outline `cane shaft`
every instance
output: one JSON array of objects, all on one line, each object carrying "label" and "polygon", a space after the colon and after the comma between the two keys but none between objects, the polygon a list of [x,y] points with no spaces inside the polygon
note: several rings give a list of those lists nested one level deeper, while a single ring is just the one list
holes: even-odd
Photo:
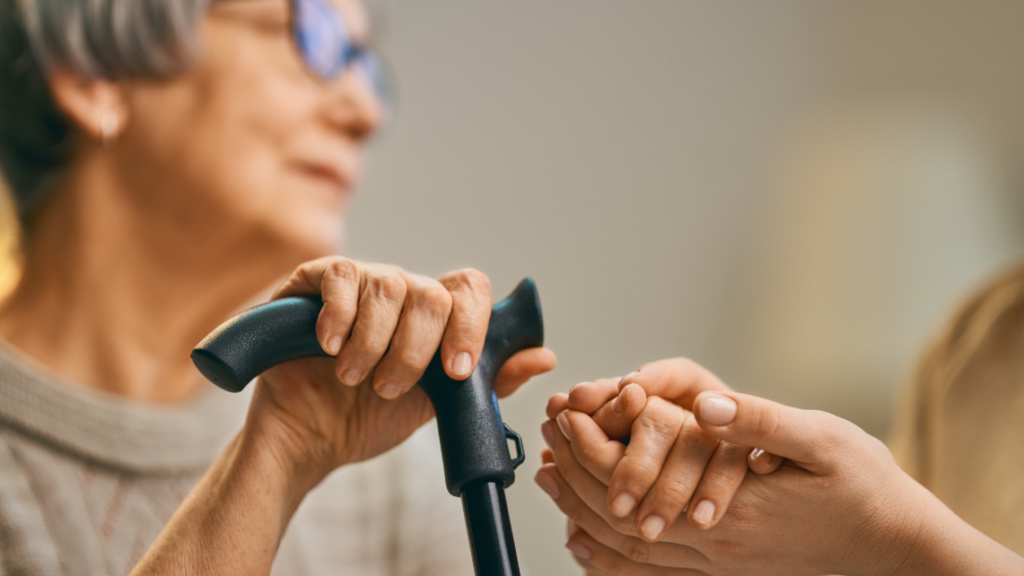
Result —
[{"label": "cane shaft", "polygon": [[520,576],[520,572],[511,527],[504,490],[502,483],[492,482],[478,482],[466,486],[461,496],[475,568],[477,576]]}]

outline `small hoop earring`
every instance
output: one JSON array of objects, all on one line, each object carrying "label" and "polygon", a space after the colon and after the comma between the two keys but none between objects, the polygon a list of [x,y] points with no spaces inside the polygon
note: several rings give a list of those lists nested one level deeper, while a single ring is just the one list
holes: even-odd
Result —
[{"label": "small hoop earring", "polygon": [[112,113],[102,115],[100,122],[100,130],[102,142],[105,147],[111,147],[116,141],[119,135],[120,129],[120,122],[118,116]]}]

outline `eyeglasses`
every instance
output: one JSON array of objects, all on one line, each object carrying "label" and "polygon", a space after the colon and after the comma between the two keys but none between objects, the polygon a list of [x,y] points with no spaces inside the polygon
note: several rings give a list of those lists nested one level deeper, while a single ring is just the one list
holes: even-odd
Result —
[{"label": "eyeglasses", "polygon": [[338,78],[350,68],[367,84],[386,107],[390,107],[392,94],[384,69],[379,59],[369,47],[358,43],[353,39],[346,21],[341,11],[328,0],[292,0],[292,33],[298,49],[309,70],[326,81]]}]

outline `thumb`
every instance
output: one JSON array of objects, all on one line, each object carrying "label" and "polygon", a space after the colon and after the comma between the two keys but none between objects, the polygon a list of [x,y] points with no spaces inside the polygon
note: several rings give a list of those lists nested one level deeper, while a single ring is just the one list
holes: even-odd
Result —
[{"label": "thumb", "polygon": [[845,420],[824,412],[798,409],[754,396],[731,392],[703,392],[695,398],[693,411],[699,424],[705,432],[722,440],[743,446],[755,446],[768,452],[788,459],[813,472],[821,472],[828,468],[836,443],[842,440]]}]

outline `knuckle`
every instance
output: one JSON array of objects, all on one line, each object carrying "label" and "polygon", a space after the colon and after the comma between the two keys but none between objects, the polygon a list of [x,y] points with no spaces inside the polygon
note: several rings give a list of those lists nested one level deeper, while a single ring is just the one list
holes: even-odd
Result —
[{"label": "knuckle", "polygon": [[467,268],[450,273],[444,277],[444,283],[452,290],[459,290],[473,292],[481,294],[491,294],[491,285],[489,277],[484,273],[472,268]]},{"label": "knuckle", "polygon": [[679,434],[680,438],[684,439],[687,445],[696,448],[709,448],[715,446],[719,443],[718,439],[706,433],[700,426],[694,415],[688,412],[683,418]]},{"label": "knuckle", "polygon": [[395,361],[401,370],[407,373],[418,373],[424,371],[429,364],[430,358],[411,350],[403,349],[396,353]]},{"label": "knuckle", "polygon": [[418,296],[423,306],[443,316],[447,316],[451,309],[452,305],[452,297],[450,292],[441,285],[437,283],[433,283],[419,291]]},{"label": "knuckle", "polygon": [[651,552],[649,544],[641,539],[633,537],[629,537],[624,540],[621,551],[624,556],[635,563],[644,564],[649,560]]},{"label": "knuckle", "polygon": [[591,443],[582,441],[582,437],[580,441],[574,442],[573,445],[577,452],[578,459],[582,462],[589,463],[599,461],[600,457],[600,452],[599,448]]},{"label": "knuckle", "polygon": [[676,509],[682,509],[690,500],[693,494],[693,486],[676,479],[667,480],[664,485],[659,487],[655,497],[656,501],[660,503],[665,503]]},{"label": "knuckle", "polygon": [[490,294],[491,290],[491,283],[489,278],[486,274],[475,269],[466,269],[461,272],[465,279],[466,284],[473,292]]},{"label": "knuckle", "polygon": [[778,410],[774,406],[767,409],[758,411],[754,427],[754,431],[757,437],[769,440],[775,439],[781,426],[782,422],[781,416]]},{"label": "knuckle", "polygon": [[359,269],[357,265],[350,260],[343,258],[339,258],[330,262],[325,271],[325,276],[330,279],[353,282],[358,280],[359,276]]},{"label": "knuckle", "polygon": [[377,294],[383,299],[396,303],[401,303],[404,301],[406,292],[406,285],[403,279],[398,275],[387,274],[378,277],[375,283]]}]

